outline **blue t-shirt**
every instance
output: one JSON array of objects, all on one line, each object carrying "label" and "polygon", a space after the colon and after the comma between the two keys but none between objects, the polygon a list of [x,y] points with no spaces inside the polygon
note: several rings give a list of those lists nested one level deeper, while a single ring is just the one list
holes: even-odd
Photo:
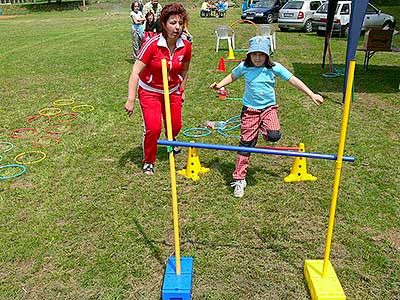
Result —
[{"label": "blue t-shirt", "polygon": [[274,62],[275,66],[270,69],[263,67],[245,67],[242,61],[237,67],[232,70],[232,74],[237,78],[244,76],[245,80],[245,90],[243,98],[243,106],[250,107],[256,109],[261,109],[276,104],[275,89],[275,78],[279,77],[286,81],[290,79],[293,75],[292,73],[279,63]]}]

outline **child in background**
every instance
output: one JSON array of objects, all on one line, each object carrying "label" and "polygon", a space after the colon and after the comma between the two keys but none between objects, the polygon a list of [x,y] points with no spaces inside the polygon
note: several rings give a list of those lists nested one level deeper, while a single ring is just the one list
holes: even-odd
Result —
[{"label": "child in background", "polygon": [[155,18],[153,12],[149,11],[146,15],[145,18],[144,29],[144,33],[142,41],[142,43],[144,43],[155,35],[157,34],[157,30]]},{"label": "child in background", "polygon": [[[275,142],[281,138],[280,125],[277,112],[279,107],[276,102],[275,89],[275,78],[279,77],[288,82],[299,90],[308,95],[313,102],[318,105],[324,101],[322,96],[313,92],[299,79],[283,66],[277,62],[273,63],[270,59],[270,39],[260,36],[249,39],[249,48],[246,59],[242,62],[228,75],[218,83],[212,83],[210,87],[217,90],[231,83],[240,77],[244,77],[245,81],[245,90],[243,98],[243,106],[241,114],[241,133],[239,146],[246,147],[255,147],[259,133],[260,131],[266,141]],[[246,180],[247,170],[249,165],[250,153],[238,151],[235,169],[233,173],[234,181],[230,184],[234,189],[234,197],[243,197],[245,189],[247,185]]]},{"label": "child in background", "polygon": [[140,3],[136,1],[132,3],[130,16],[132,25],[131,28],[132,42],[133,58],[136,59],[136,56],[140,48],[142,43],[141,43],[143,36],[143,24],[145,20],[142,13],[139,9],[140,9]]}]

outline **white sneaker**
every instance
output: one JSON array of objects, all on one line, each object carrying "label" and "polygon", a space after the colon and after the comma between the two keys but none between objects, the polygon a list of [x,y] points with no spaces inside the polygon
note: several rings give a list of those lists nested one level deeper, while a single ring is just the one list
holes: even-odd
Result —
[{"label": "white sneaker", "polygon": [[245,179],[240,179],[242,180],[236,180],[230,183],[231,187],[234,187],[234,196],[239,198],[243,197],[244,193],[244,189],[246,188],[247,184]]}]

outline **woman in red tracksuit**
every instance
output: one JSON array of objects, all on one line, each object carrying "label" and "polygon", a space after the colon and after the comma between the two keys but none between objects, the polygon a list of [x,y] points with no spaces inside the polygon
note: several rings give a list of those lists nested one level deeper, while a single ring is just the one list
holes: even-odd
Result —
[{"label": "woman in red tracksuit", "polygon": [[128,99],[124,107],[129,117],[132,114],[137,90],[145,127],[143,143],[144,156],[143,161],[143,172],[147,174],[154,174],[154,163],[156,159],[157,147],[157,141],[160,136],[162,128],[162,116],[164,120],[164,127],[166,131],[166,121],[163,88],[163,82],[161,64],[161,59],[166,59],[169,77],[168,81],[170,97],[172,128],[172,134],[175,139],[182,127],[182,117],[181,110],[184,97],[184,90],[187,80],[192,51],[191,45],[182,35],[183,29],[188,17],[186,11],[181,4],[173,3],[164,7],[160,16],[160,21],[162,28],[162,33],[153,37],[144,44],[137,55],[137,59],[134,64],[128,86]]}]

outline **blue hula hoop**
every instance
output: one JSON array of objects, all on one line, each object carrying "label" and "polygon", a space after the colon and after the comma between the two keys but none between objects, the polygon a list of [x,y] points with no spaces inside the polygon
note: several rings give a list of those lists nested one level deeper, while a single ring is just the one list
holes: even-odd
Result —
[{"label": "blue hula hoop", "polygon": [[226,133],[225,132],[225,131],[229,131],[233,129],[226,130],[218,129],[217,128],[217,132],[221,135],[226,137],[239,138],[241,137],[238,135],[233,135]]},{"label": "blue hula hoop", "polygon": [[27,169],[27,167],[23,165],[17,164],[8,164],[10,165],[6,165],[0,166],[0,169],[11,168],[17,167],[23,169],[20,172],[10,176],[0,176],[0,180],[5,180],[14,178],[19,176],[25,173]]},{"label": "blue hula hoop", "polygon": [[[207,128],[203,128],[199,127],[200,128],[189,128],[183,131],[183,135],[184,135],[188,137],[195,137],[193,138],[203,137],[207,136],[211,134],[211,130]],[[204,132],[205,133],[197,134],[192,134],[187,132],[194,131]]]},{"label": "blue hula hoop", "polygon": [[0,142],[0,146],[2,144],[11,146],[7,149],[2,152],[7,152],[12,150],[14,146],[12,143],[8,142]]}]

